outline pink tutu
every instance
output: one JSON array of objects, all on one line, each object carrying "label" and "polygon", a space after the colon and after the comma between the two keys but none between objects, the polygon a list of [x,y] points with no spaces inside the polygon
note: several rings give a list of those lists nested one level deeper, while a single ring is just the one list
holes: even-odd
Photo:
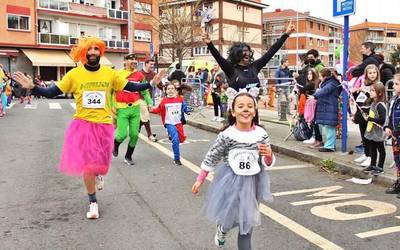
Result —
[{"label": "pink tutu", "polygon": [[67,129],[65,136],[61,159],[59,167],[59,170],[69,175],[77,176],[81,176],[86,173],[97,175],[105,175],[108,171],[112,155],[114,135],[114,129],[112,124],[105,124],[89,122],[84,120],[74,119],[70,124]]}]

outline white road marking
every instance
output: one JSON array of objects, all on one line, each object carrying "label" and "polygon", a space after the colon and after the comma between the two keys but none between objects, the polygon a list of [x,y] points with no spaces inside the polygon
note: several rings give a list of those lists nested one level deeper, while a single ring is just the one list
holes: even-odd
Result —
[{"label": "white road marking", "polygon": [[71,107],[75,110],[76,110],[76,103],[70,103]]},{"label": "white road marking", "polygon": [[26,104],[24,108],[25,109],[37,109],[37,103],[32,103],[34,104]]},{"label": "white road marking", "polygon": [[49,109],[62,109],[61,105],[58,103],[49,103]]},{"label": "white road marking", "polygon": [[283,170],[292,169],[307,168],[311,168],[314,166],[310,165],[285,165],[281,166],[274,166],[266,169],[269,171]]},{"label": "white road marking", "polygon": [[[366,232],[355,234],[357,237],[362,238],[368,238],[383,235],[391,233],[400,232],[400,226],[392,226],[394,227],[389,227],[376,230],[374,230]],[[395,216],[395,218],[400,219],[400,216]]]},{"label": "white road marking", "polygon": [[7,106],[6,109],[10,109],[16,104],[13,102],[9,105],[11,106]]},{"label": "white road marking", "polygon": [[[308,229],[280,213],[270,208],[263,204],[260,204],[260,212],[298,235],[319,247],[323,249],[335,250],[344,249],[339,246]],[[173,159],[173,152],[160,145],[160,144],[149,141],[143,134],[139,134],[139,138],[157,149],[169,157]],[[181,157],[181,161],[183,165],[191,170],[196,173],[199,173],[201,169],[197,166],[189,161]],[[207,180],[212,181],[213,176],[208,174]]]}]

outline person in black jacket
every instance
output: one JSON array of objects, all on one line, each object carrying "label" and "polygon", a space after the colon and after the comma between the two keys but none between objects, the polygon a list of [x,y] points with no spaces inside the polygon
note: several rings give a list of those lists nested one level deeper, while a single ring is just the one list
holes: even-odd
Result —
[{"label": "person in black jacket", "polygon": [[392,79],[393,79],[394,74],[396,74],[396,70],[394,66],[392,64],[386,63],[384,61],[384,55],[380,54],[378,54],[379,61],[380,77],[381,82],[387,87],[390,88],[392,88],[392,86],[387,86],[388,81]]},{"label": "person in black jacket", "polygon": [[253,55],[254,53],[248,44],[241,42],[234,43],[228,52],[228,60],[222,57],[211,41],[208,32],[203,32],[203,40],[206,44],[209,50],[226,75],[228,84],[237,91],[244,88],[249,89],[252,87],[260,87],[260,82],[258,76],[259,72],[282,46],[286,40],[295,30],[295,26],[290,23],[285,33],[280,38],[260,59],[254,61]]},{"label": "person in black jacket", "polygon": [[375,66],[379,67],[379,58],[377,54],[375,54],[375,45],[371,42],[364,42],[362,44],[360,52],[362,53],[363,57],[363,62],[354,68],[351,73],[353,77],[358,77],[362,76],[367,65],[372,64],[377,65]]},{"label": "person in black jacket", "polygon": [[176,69],[168,78],[169,81],[177,80],[181,83],[182,78],[186,78],[186,75],[181,70],[181,66],[178,62],[175,67]]}]

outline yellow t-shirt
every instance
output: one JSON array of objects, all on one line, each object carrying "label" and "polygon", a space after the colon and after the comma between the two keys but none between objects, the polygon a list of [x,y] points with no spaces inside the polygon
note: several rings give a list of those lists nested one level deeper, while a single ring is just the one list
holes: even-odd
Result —
[{"label": "yellow t-shirt", "polygon": [[99,70],[91,72],[85,69],[84,66],[79,66],[69,71],[57,85],[63,93],[73,93],[76,104],[76,111],[74,118],[82,119],[91,122],[112,124],[111,99],[112,91],[118,91],[123,90],[129,80],[124,78],[116,71],[106,66],[101,65]]}]

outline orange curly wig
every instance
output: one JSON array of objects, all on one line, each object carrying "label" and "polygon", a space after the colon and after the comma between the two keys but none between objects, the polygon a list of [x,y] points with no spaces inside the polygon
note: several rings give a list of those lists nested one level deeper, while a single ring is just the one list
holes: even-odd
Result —
[{"label": "orange curly wig", "polygon": [[77,46],[73,47],[70,54],[75,63],[79,62],[79,61],[83,64],[87,64],[87,60],[86,56],[89,49],[92,45],[94,45],[98,47],[100,52],[100,57],[104,55],[105,49],[105,43],[101,39],[94,37],[86,37],[88,38],[83,38],[79,39],[79,42]]}]

